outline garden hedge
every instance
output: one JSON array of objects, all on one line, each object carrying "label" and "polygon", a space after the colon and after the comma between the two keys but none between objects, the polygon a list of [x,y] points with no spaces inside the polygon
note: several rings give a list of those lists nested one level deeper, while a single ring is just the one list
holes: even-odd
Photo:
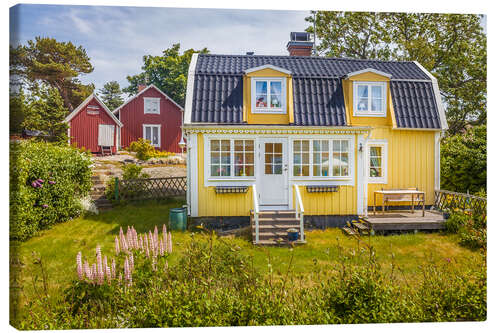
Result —
[{"label": "garden hedge", "polygon": [[89,154],[72,147],[43,142],[30,141],[10,142],[10,239],[24,240],[32,236],[40,230],[48,228],[54,224],[66,221],[77,216],[81,213],[80,198],[87,195],[91,188],[91,167],[92,162]]}]

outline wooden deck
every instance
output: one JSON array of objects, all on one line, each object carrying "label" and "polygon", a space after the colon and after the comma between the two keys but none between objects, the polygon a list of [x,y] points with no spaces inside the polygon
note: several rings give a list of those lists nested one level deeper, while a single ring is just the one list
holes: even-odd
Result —
[{"label": "wooden deck", "polygon": [[376,231],[424,230],[435,230],[444,229],[444,218],[442,214],[436,211],[425,211],[425,216],[423,217],[421,211],[415,211],[414,213],[402,211],[390,211],[382,215],[379,212],[375,215],[370,215],[362,219],[372,231]]}]

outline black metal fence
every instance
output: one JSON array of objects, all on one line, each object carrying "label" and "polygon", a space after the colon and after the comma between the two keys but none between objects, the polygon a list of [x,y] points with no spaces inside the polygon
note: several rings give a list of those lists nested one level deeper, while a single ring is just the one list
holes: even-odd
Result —
[{"label": "black metal fence", "polygon": [[468,212],[482,216],[485,218],[487,214],[487,199],[485,198],[467,194],[442,190],[435,190],[435,207],[442,211],[450,211],[459,210],[463,212]]},{"label": "black metal fence", "polygon": [[115,192],[114,194],[115,200],[123,200],[130,201],[137,200],[160,199],[171,197],[184,196],[186,195],[187,183],[186,177],[168,177],[164,178],[146,178],[123,180],[115,179]]}]

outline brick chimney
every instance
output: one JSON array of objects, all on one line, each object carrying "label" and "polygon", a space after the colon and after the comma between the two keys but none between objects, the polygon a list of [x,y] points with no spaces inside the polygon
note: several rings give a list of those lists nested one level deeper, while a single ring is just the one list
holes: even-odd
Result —
[{"label": "brick chimney", "polygon": [[139,84],[138,87],[138,93],[139,93],[147,87],[147,86],[143,84]]},{"label": "brick chimney", "polygon": [[311,56],[313,46],[313,42],[310,41],[310,34],[306,32],[290,32],[290,40],[287,44],[287,48],[290,56]]}]

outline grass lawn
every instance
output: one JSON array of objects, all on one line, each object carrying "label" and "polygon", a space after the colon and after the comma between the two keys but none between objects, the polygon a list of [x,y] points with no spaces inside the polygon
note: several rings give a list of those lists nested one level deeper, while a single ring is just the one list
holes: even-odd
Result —
[{"label": "grass lawn", "polygon": [[[84,256],[94,257],[96,244],[100,244],[104,255],[114,255],[114,238],[122,226],[125,231],[128,225],[133,225],[139,233],[151,230],[157,225],[161,232],[161,226],[168,223],[169,208],[179,207],[184,203],[172,201],[168,203],[152,203],[125,206],[95,215],[88,215],[56,226],[25,242],[11,242],[11,310],[21,314],[25,302],[45,294],[42,276],[42,268],[46,275],[48,283],[46,287],[48,295],[55,295],[65,288],[72,279],[76,278],[75,265],[76,254],[81,251]],[[481,269],[481,253],[459,246],[457,237],[438,233],[418,233],[401,235],[364,237],[362,240],[373,245],[383,270],[390,270],[396,265],[399,276],[404,275],[406,281],[410,281],[420,274],[415,274],[424,260],[434,260],[440,262],[452,262],[460,268],[467,269]],[[295,276],[300,276],[313,285],[323,275],[334,271],[340,262],[339,244],[347,251],[362,251],[356,239],[344,235],[340,229],[331,229],[324,231],[307,231],[307,244],[294,248],[291,268]],[[255,268],[263,272],[269,269],[269,261],[277,275],[284,274],[289,264],[292,253],[288,247],[254,247],[249,238],[229,236],[223,239],[239,246],[243,252],[252,256]],[[191,238],[204,237],[201,233],[173,232],[174,250],[171,260],[173,265],[185,245]],[[41,266],[37,258],[41,259]]]}]

